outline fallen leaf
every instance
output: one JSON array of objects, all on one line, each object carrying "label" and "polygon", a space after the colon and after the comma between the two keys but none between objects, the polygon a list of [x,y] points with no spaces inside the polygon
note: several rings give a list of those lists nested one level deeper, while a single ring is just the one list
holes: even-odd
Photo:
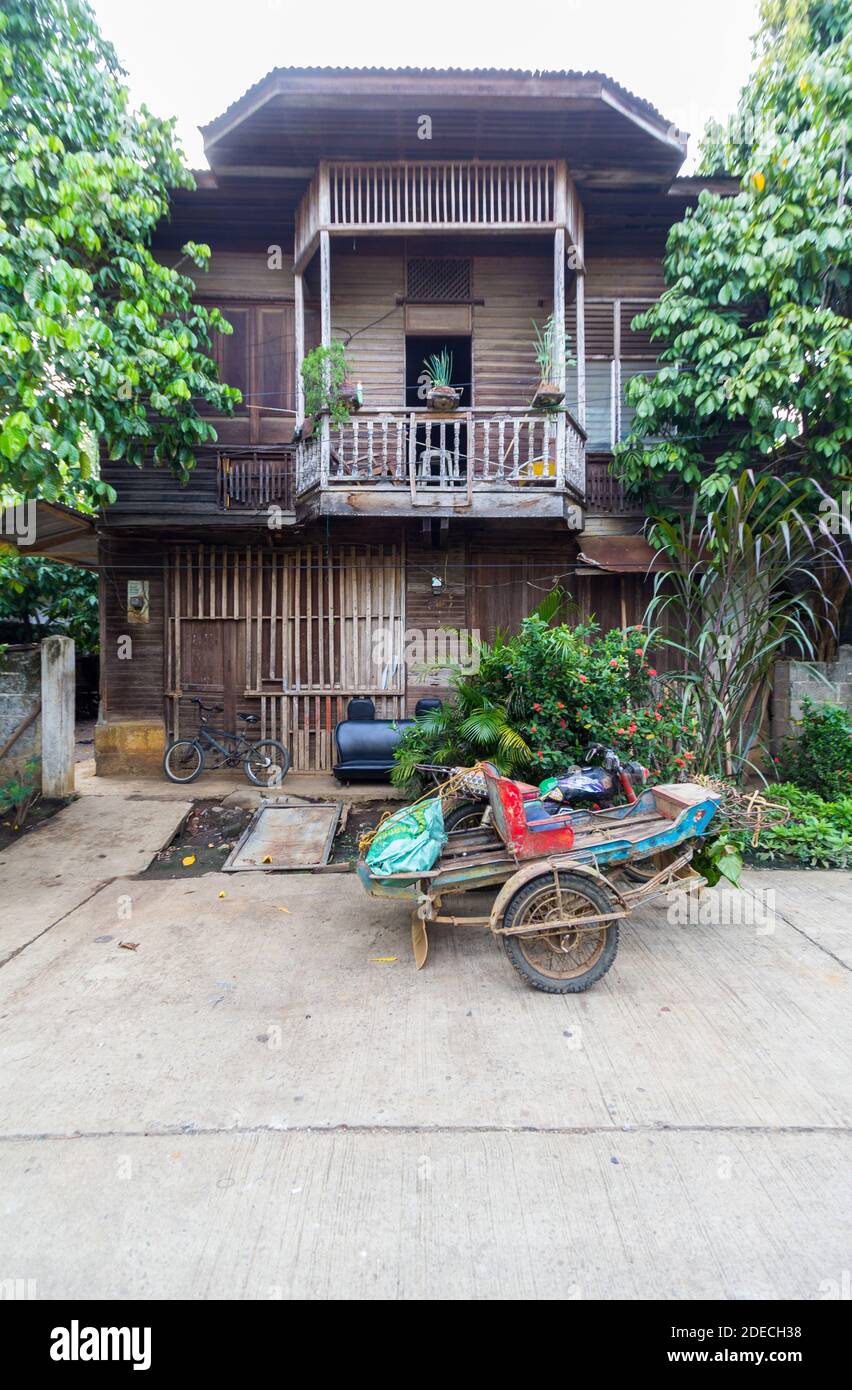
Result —
[{"label": "fallen leaf", "polygon": [[272,864],[272,857],[269,855],[264,856],[261,862],[265,864]]},{"label": "fallen leaf", "polygon": [[119,942],[119,947],[124,949],[133,951],[137,950],[139,943],[127,942]]},{"label": "fallen leaf", "polygon": [[218,893],[218,898],[222,899],[226,897],[226,892],[223,890]]},{"label": "fallen leaf", "polygon": [[192,865],[196,862],[196,856],[193,854],[185,856],[182,860],[182,864],[184,867],[188,867]]},{"label": "fallen leaf", "polygon": [[398,961],[399,958],[395,956],[387,956],[385,957],[374,957],[370,958],[372,962],[379,963],[390,963]]},{"label": "fallen leaf", "polygon": [[277,906],[277,910],[281,912],[286,913],[291,915],[291,910],[285,906]]}]

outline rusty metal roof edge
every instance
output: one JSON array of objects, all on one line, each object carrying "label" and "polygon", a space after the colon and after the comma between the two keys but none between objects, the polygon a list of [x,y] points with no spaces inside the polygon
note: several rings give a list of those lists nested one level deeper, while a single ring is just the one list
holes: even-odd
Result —
[{"label": "rusty metal roof edge", "polygon": [[248,88],[216,117],[198,127],[204,136],[215,135],[217,128],[231,118],[243,104],[260,92],[264,85],[279,77],[339,76],[398,77],[412,76],[421,77],[525,78],[534,79],[584,79],[601,82],[634,106],[638,112],[651,117],[669,131],[677,128],[653,104],[631,91],[609,75],[598,70],[577,70],[494,68],[469,68],[459,67],[437,68],[409,66],[389,67],[340,67],[319,65],[315,66],[276,66]]}]

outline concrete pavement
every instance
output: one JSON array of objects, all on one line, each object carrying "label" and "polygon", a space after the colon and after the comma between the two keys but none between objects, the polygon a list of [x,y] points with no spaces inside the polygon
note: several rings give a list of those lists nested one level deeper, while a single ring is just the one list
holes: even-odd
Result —
[{"label": "concrete pavement", "polygon": [[545,996],[524,986],[486,932],[433,928],[427,967],[412,970],[405,908],[366,898],[351,875],[212,875],[186,881],[136,880],[121,858],[168,830],[180,802],[136,800],[97,825],[98,841],[77,852],[79,876],[27,894],[35,841],[52,826],[69,828],[81,801],[1,857],[6,911],[0,923],[0,1278],[35,1279],[37,1296],[206,1298],[819,1297],[850,1268],[850,906],[847,874],[751,873],[750,890],[776,893],[771,926],[678,925],[650,907],[623,926],[621,950],[610,974],[585,996]]}]

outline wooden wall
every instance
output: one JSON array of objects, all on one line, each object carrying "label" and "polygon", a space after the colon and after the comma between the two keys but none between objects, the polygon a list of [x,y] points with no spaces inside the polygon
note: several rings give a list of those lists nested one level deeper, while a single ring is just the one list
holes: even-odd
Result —
[{"label": "wooden wall", "polygon": [[[139,720],[161,720],[164,716],[164,549],[155,541],[112,539],[100,541],[101,687],[100,717],[102,721]],[[149,585],[149,622],[129,623],[127,615],[127,585],[129,580],[147,580]],[[130,659],[119,656],[125,644],[120,640],[129,636],[132,642]]]},{"label": "wooden wall", "polygon": [[553,254],[544,252],[506,260],[498,254],[475,256],[473,264],[474,297],[485,302],[474,306],[473,318],[474,402],[476,406],[497,408],[526,406],[531,400],[539,375],[533,352],[533,320],[542,323],[552,310],[553,284]]},{"label": "wooden wall", "polygon": [[405,264],[402,249],[395,244],[383,253],[380,245],[365,238],[357,242],[358,249],[352,250],[351,243],[336,239],[332,243],[331,267],[333,335],[347,341],[347,355],[353,380],[362,381],[365,405],[371,407],[399,407],[404,404],[405,368],[404,309],[396,304],[396,296],[405,294]]}]

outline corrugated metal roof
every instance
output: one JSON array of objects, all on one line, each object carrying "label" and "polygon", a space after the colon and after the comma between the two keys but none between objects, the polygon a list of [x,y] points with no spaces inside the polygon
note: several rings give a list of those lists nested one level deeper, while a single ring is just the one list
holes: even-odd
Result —
[{"label": "corrugated metal roof", "polygon": [[586,79],[600,82],[631,103],[637,110],[668,126],[675,128],[651,103],[627,89],[610,76],[600,71],[481,68],[451,67],[447,68],[393,67],[353,67],[311,66],[307,67],[275,67],[250,87],[218,116],[199,129],[204,133],[211,133],[245,101],[260,90],[267,82],[278,76],[304,77],[317,76],[354,77],[362,76],[377,77],[445,77],[559,79]]}]

